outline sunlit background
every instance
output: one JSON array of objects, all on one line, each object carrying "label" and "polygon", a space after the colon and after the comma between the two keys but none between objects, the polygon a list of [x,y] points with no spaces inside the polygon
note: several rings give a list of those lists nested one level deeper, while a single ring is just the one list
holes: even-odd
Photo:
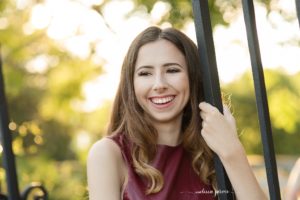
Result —
[{"label": "sunlit background", "polygon": [[[87,198],[85,169],[86,155],[90,145],[104,135],[109,117],[111,104],[117,88],[123,58],[130,43],[136,35],[150,25],[157,25],[161,27],[175,27],[180,29],[196,41],[191,5],[191,1],[185,0],[156,1],[150,0],[7,0],[0,2],[0,36],[6,92],[11,121],[9,127],[13,135],[13,149],[16,156],[19,180],[21,190],[32,181],[39,181],[44,183],[52,199],[62,200]],[[289,171],[300,153],[299,144],[300,140],[300,109],[299,105],[300,95],[300,30],[296,15],[295,1],[271,0],[269,1],[255,1],[256,16],[262,60],[265,71],[272,125],[276,152],[278,156],[279,175],[282,193],[284,193],[286,181]],[[210,2],[211,15],[214,32],[214,38],[219,75],[223,92],[230,97],[238,125],[241,139],[249,155],[249,159],[262,186],[267,192],[267,185],[261,156],[262,152],[256,113],[249,54],[241,4],[240,0],[215,0]],[[5,170],[0,168],[0,182],[5,184]],[[0,191],[6,191],[6,185],[2,183]]]}]

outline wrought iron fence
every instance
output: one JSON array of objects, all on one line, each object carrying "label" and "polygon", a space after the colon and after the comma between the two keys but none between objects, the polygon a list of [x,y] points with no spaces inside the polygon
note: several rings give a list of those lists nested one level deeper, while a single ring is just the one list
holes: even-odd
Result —
[{"label": "wrought iron fence", "polygon": [[[269,191],[270,200],[277,200],[281,199],[274,148],[270,118],[265,84],[262,64],[261,60],[255,17],[255,13],[253,0],[242,0],[242,4],[245,24],[247,33],[248,45],[251,61],[252,73],[254,84],[257,108],[262,141]],[[206,101],[214,105],[222,112],[222,106],[219,81],[214,46],[209,13],[208,0],[193,0],[193,10],[195,21],[195,27],[200,58],[201,58],[201,65],[204,76],[204,81],[205,97]],[[218,189],[228,191],[228,193],[219,193],[218,196],[220,200],[234,199],[235,197],[231,184],[222,165],[222,164],[216,154],[215,157],[215,166],[217,178]],[[300,25],[300,0],[295,0],[299,24]]]}]

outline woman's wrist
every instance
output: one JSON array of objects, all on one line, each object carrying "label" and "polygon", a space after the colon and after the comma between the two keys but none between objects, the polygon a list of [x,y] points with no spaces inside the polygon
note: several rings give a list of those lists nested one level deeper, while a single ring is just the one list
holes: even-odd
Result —
[{"label": "woman's wrist", "polygon": [[217,155],[220,157],[221,161],[225,163],[230,162],[239,161],[241,158],[246,157],[246,154],[243,146],[239,140],[238,139],[234,141],[233,140],[230,146],[226,149],[225,149]]}]

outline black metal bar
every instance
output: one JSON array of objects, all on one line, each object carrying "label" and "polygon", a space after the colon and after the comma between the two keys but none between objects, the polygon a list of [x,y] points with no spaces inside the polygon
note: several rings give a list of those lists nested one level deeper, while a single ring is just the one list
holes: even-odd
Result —
[{"label": "black metal bar", "polygon": [[264,157],[266,168],[268,182],[269,192],[271,200],[280,200],[280,191],[278,178],[276,161],[273,142],[271,125],[265,85],[262,63],[261,61],[259,45],[256,27],[255,14],[253,2],[252,0],[242,0],[243,7],[244,17],[246,28],[248,41],[248,45],[251,59],[252,69],[253,76],[255,89],[257,109],[258,109],[259,123],[260,124],[261,136],[263,144]]},{"label": "black metal bar", "polygon": [[296,6],[297,15],[298,19],[299,27],[300,25],[300,0],[295,0]]},{"label": "black metal bar", "polygon": [[[200,56],[200,60],[203,73],[204,85],[205,100],[211,104],[215,106],[223,113],[223,107],[221,97],[220,87],[218,74],[216,60],[212,31],[211,22],[209,13],[209,9],[207,0],[193,0],[193,10],[195,21],[196,36],[197,36],[198,51]],[[225,170],[218,156],[215,153],[214,157],[214,161],[217,179],[219,194],[218,192],[218,196],[220,200],[234,199],[234,193],[232,187]]]},{"label": "black metal bar", "polygon": [[9,122],[6,99],[5,96],[4,83],[2,69],[2,65],[1,50],[0,52],[0,139],[3,149],[3,159],[4,167],[6,172],[6,176],[8,192],[8,199],[11,200],[20,200],[19,190],[18,186],[16,168],[14,156],[12,149],[12,139],[11,134],[8,128]]}]

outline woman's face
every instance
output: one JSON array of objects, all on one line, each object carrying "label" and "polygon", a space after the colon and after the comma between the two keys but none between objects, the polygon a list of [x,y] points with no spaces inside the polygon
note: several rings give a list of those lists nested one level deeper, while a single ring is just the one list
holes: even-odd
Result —
[{"label": "woman's face", "polygon": [[190,92],[189,91],[189,82],[186,62],[185,57],[176,46],[167,40],[162,39],[144,45],[139,49],[134,75],[134,87],[137,100],[139,104],[155,123],[169,123],[171,122],[180,123],[181,121],[183,110],[189,99]]}]

